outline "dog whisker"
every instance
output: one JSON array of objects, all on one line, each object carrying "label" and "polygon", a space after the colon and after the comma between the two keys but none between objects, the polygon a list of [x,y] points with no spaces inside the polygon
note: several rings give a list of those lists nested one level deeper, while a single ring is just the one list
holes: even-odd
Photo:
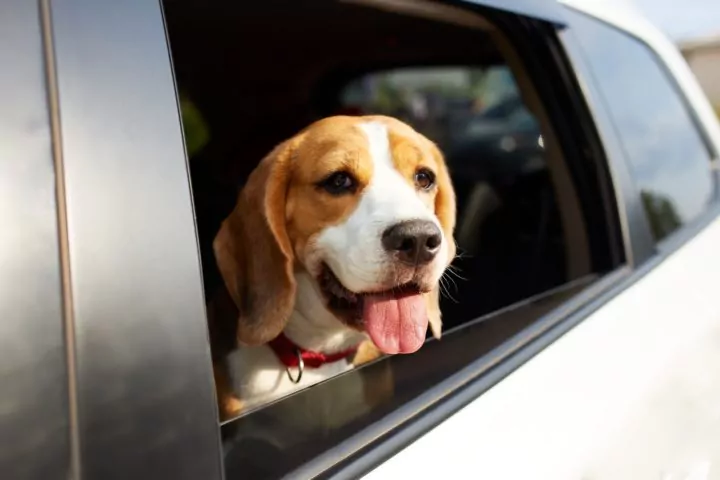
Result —
[{"label": "dog whisker", "polygon": [[464,277],[457,272],[456,269],[455,269],[450,268],[446,270],[446,272],[448,275],[449,276],[453,276],[460,280],[467,281],[469,280],[465,277]]},{"label": "dog whisker", "polygon": [[448,276],[445,277],[448,282],[452,283],[453,287],[454,287],[455,293],[457,293],[459,289],[455,281],[452,277]]},{"label": "dog whisker", "polygon": [[441,295],[442,295],[448,298],[455,303],[459,303],[452,295],[449,290],[445,282],[444,283],[445,278],[441,276],[439,283],[440,291]]},{"label": "dog whisker", "polygon": [[455,259],[459,259],[472,258],[472,255],[467,252],[463,250],[456,244],[456,252]]}]

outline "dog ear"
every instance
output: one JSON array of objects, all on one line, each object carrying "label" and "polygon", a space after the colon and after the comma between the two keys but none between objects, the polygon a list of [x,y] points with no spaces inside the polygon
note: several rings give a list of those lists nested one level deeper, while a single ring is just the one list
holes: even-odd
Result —
[{"label": "dog ear", "polygon": [[440,298],[440,291],[439,286],[424,295],[426,303],[428,315],[430,329],[435,339],[440,339],[442,335],[442,322],[440,306],[439,302]]},{"label": "dog ear", "polygon": [[224,221],[213,243],[216,260],[225,284],[239,311],[237,338],[241,344],[252,345],[264,344],[276,337],[284,328],[294,307],[296,284],[293,272],[294,257],[285,222],[286,197],[295,140],[288,140],[275,148],[254,170],[240,193],[234,210]]},{"label": "dog ear", "polygon": [[[454,231],[456,220],[456,198],[449,172],[442,154],[435,144],[431,144],[431,150],[438,167],[436,174],[436,179],[438,190],[435,200],[435,213],[440,223],[445,238],[448,251],[446,267],[450,265],[456,256],[456,246],[454,236]],[[439,286],[425,296],[428,306],[429,323],[433,335],[436,339],[440,339],[442,334],[442,322],[439,302],[440,298]]]},{"label": "dog ear", "polygon": [[456,220],[456,197],[448,169],[443,156],[439,149],[433,144],[432,149],[438,168],[436,175],[436,180],[438,187],[438,192],[435,199],[435,213],[441,225],[445,237],[447,241],[448,251],[448,265],[454,260],[456,253],[456,247],[454,239],[454,232]]}]

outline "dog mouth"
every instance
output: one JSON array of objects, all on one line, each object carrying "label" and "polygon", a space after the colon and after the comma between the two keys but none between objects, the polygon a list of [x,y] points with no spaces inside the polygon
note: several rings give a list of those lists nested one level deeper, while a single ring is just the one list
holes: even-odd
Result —
[{"label": "dog mouth", "polygon": [[327,265],[323,265],[322,271],[319,277],[319,284],[321,289],[328,299],[332,307],[339,310],[355,311],[361,316],[364,299],[370,296],[387,295],[400,297],[406,295],[414,295],[423,293],[420,286],[414,282],[410,282],[385,290],[359,293],[353,292],[345,287],[340,281],[334,273]]},{"label": "dog mouth", "polygon": [[416,282],[408,282],[386,290],[365,292],[354,292],[346,288],[330,268],[324,263],[318,281],[320,288],[326,298],[328,309],[349,326],[366,331],[375,345],[386,354],[411,353],[420,348],[425,338],[428,322],[427,308],[422,294],[426,291]]}]

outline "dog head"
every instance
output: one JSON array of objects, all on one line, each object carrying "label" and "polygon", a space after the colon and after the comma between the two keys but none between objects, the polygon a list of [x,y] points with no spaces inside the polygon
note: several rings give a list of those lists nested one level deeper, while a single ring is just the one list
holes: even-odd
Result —
[{"label": "dog head", "polygon": [[213,244],[218,264],[228,290],[239,307],[238,341],[245,344],[264,344],[282,331],[294,307],[297,285],[294,271],[305,270],[313,279],[327,309],[344,325],[367,332],[377,347],[385,353],[408,353],[419,349],[424,340],[429,322],[434,336],[440,337],[439,280],[454,257],[455,196],[444,160],[436,145],[400,121],[384,116],[340,117],[322,119],[275,148],[251,174],[232,213],[224,222]]}]

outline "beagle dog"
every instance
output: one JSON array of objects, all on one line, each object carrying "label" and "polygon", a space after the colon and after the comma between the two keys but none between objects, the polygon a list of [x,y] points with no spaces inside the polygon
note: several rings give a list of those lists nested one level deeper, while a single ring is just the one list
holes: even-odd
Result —
[{"label": "beagle dog", "polygon": [[[239,195],[235,208],[223,222],[212,246],[227,294],[208,309],[220,414],[226,418],[316,383],[385,354],[413,353],[423,345],[429,325],[434,337],[440,338],[439,281],[457,252],[453,238],[456,208],[455,195],[442,154],[431,141],[397,119],[383,116],[334,116],[317,121],[273,150],[257,165]],[[239,375],[231,380],[228,365]]]}]

